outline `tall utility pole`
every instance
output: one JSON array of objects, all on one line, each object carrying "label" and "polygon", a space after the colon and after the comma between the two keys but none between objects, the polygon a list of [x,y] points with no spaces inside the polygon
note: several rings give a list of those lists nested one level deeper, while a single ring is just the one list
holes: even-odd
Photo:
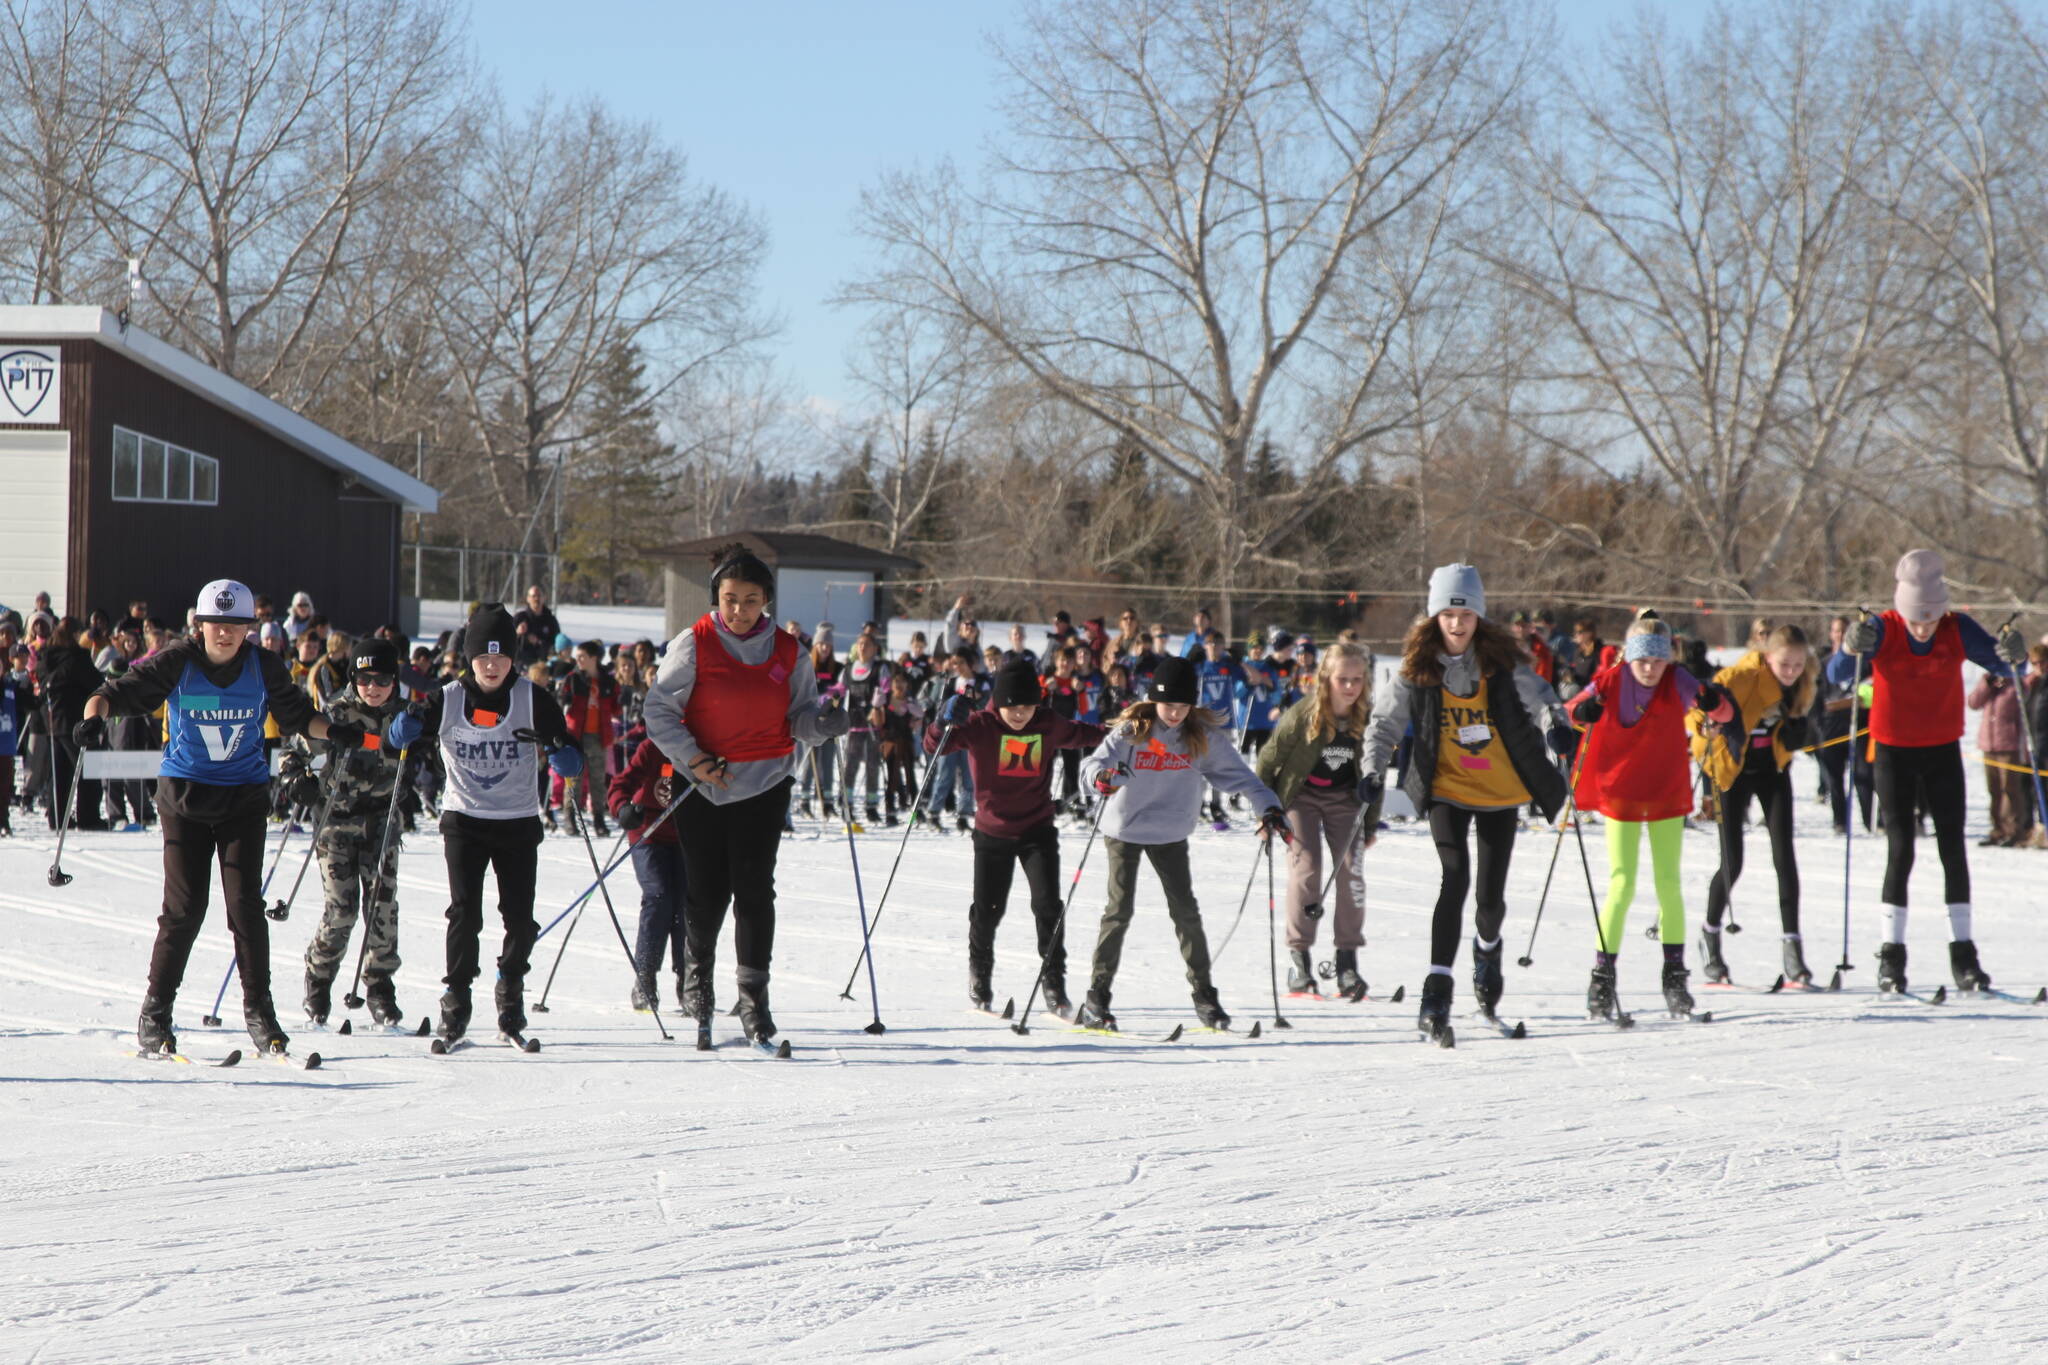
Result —
[{"label": "tall utility pole", "polygon": [[[413,577],[414,595],[416,601],[422,597],[423,529],[423,516],[417,511],[414,515],[415,569]],[[416,478],[424,483],[423,460],[423,433],[416,431]]]}]

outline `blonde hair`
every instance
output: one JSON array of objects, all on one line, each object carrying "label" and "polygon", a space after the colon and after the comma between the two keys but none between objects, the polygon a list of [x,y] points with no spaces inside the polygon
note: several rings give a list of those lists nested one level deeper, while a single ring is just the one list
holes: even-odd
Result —
[{"label": "blonde hair", "polygon": [[1649,635],[1655,635],[1673,639],[1673,633],[1670,626],[1653,612],[1646,610],[1633,621],[1626,632],[1625,639]]},{"label": "blonde hair", "polygon": [[[1207,753],[1210,734],[1225,727],[1225,721],[1215,712],[1197,705],[1191,706],[1180,728],[1189,758],[1201,758]],[[1153,726],[1158,721],[1158,704],[1148,700],[1133,701],[1114,721],[1115,729],[1133,744],[1143,744],[1150,740]]]},{"label": "blonde hair", "polygon": [[1804,716],[1811,708],[1818,682],[1819,663],[1808,636],[1800,626],[1789,623],[1772,628],[1768,619],[1758,618],[1751,648],[1764,655],[1787,648],[1801,648],[1805,654],[1805,664],[1800,678],[1793,688],[1785,689],[1787,714]]},{"label": "blonde hair", "polygon": [[[1371,655],[1364,647],[1350,641],[1338,640],[1322,655],[1314,680],[1314,735],[1319,740],[1327,740],[1342,735],[1356,738],[1363,735],[1370,709]],[[1367,690],[1363,692],[1342,725],[1338,722],[1329,696],[1338,664],[1353,660],[1361,662],[1367,671]]]}]

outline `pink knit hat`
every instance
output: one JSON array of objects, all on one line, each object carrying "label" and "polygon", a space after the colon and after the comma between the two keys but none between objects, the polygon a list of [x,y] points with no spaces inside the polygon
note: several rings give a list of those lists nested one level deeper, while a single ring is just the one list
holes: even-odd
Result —
[{"label": "pink knit hat", "polygon": [[1944,580],[1945,562],[1939,552],[1929,549],[1914,549],[1902,556],[1896,568],[1895,607],[1906,620],[1926,621],[1941,617],[1951,609],[1951,600]]}]

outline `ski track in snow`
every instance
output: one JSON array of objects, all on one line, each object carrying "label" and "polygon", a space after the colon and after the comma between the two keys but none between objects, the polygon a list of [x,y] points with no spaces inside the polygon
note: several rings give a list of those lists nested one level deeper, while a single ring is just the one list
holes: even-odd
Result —
[{"label": "ski track in snow", "polygon": [[[721,1013],[709,1057],[669,1011],[670,1044],[624,1005],[629,979],[599,899],[570,943],[531,1058],[492,1042],[440,1059],[411,1037],[296,1030],[294,1049],[328,1059],[313,1074],[250,1059],[232,1071],[132,1060],[132,1028],[160,892],[154,838],[80,834],[64,850],[75,884],[47,888],[48,836],[0,841],[0,1362],[449,1361],[752,1359],[1282,1359],[1644,1362],[2034,1358],[2048,1346],[2037,1268],[2048,1253],[2048,1093],[2038,1063],[2048,1010],[1997,1000],[1880,1004],[1871,994],[1880,844],[1858,840],[1849,992],[1839,995],[1696,991],[1712,1026],[1662,1020],[1647,887],[1633,913],[1621,966],[1630,1035],[1585,1022],[1580,1008],[1593,935],[1574,849],[1565,849],[1531,970],[1510,967],[1504,1018],[1528,1020],[1533,1037],[1514,1043],[1473,1019],[1461,960],[1454,1052],[1415,1042],[1413,1004],[1383,1003],[1397,983],[1418,994],[1438,872],[1423,832],[1397,824],[1368,856],[1368,1003],[1282,1000],[1292,1031],[1272,1031],[1263,875],[1217,977],[1240,1032],[1265,1017],[1260,1041],[1193,1036],[1173,1046],[1073,1035],[1041,1012],[1025,1038],[964,1008],[967,840],[913,834],[877,939],[885,1037],[867,1037],[866,975],[839,1001],[859,940],[844,837],[802,821],[783,851],[774,1006],[796,1060],[755,1056]],[[2035,900],[2039,855],[1972,848],[1979,940],[1999,985],[2030,997],[2048,975]],[[1126,1031],[1155,1038],[1192,1018],[1163,901],[1147,875],[1115,1000]],[[423,830],[402,854],[402,1001],[413,1021],[437,996],[445,883],[437,834]],[[1810,803],[1799,810],[1810,964],[1824,977],[1840,953],[1841,846]],[[1739,981],[1766,985],[1778,969],[1774,885],[1760,828],[1736,903],[1750,930],[1727,941]],[[247,1039],[199,1027],[230,954],[217,895],[177,1009],[183,1046],[203,1064]],[[1195,836],[1196,863],[1212,944],[1229,928],[1254,848],[1246,824]],[[1911,974],[1924,991],[1947,977],[1938,864],[1928,843],[1916,868]],[[279,1011],[292,1027],[304,945],[320,910],[317,869],[272,937]],[[1510,883],[1509,959],[1523,953],[1554,835],[1523,833]],[[1023,1002],[1034,968],[1021,877],[998,946],[997,994]],[[541,858],[543,924],[590,881],[584,850],[551,838]],[[1077,998],[1104,891],[1098,848],[1067,928]],[[1716,848],[1707,831],[1686,840],[1687,904],[1696,922]],[[886,879],[898,831],[874,829],[857,841],[870,896]],[[637,915],[638,891],[625,870],[611,884],[622,920]],[[568,922],[539,944],[532,1001]],[[271,892],[283,896],[305,845],[295,837]]]}]

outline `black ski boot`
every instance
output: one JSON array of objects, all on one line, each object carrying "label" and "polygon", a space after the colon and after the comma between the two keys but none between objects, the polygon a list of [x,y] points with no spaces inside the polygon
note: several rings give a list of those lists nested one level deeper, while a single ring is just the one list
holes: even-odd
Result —
[{"label": "black ski boot", "polygon": [[1451,976],[1433,971],[1426,977],[1422,987],[1417,1026],[1419,1031],[1432,1041],[1441,1041],[1450,1028],[1449,1020],[1454,984]]},{"label": "black ski boot", "polygon": [[366,978],[364,992],[366,1003],[373,1022],[383,1027],[394,1027],[402,1021],[403,1016],[395,997],[395,989],[390,976],[379,975]]},{"label": "black ski boot", "polygon": [[244,1010],[245,1027],[259,1052],[283,1052],[289,1047],[289,1039],[279,1024],[270,997],[266,995],[256,1000],[245,999]]},{"label": "black ski boot", "polygon": [[1117,1021],[1110,1009],[1111,992],[1109,986],[1097,985],[1090,988],[1076,1018],[1077,1025],[1082,1028],[1113,1032],[1117,1031]]},{"label": "black ski boot", "polygon": [[305,978],[304,1008],[309,1023],[315,1026],[325,1026],[331,1010],[331,981],[308,972]]},{"label": "black ski boot", "polygon": [[438,1035],[444,1043],[452,1044],[466,1035],[472,1012],[471,989],[467,986],[450,986],[440,999],[440,1018]]},{"label": "black ski boot", "polygon": [[738,1001],[742,1028],[747,1038],[758,1045],[771,1042],[777,1031],[769,1006],[769,976],[767,970],[742,968],[738,971]]},{"label": "black ski boot", "polygon": [[993,997],[992,982],[992,962],[970,960],[968,979],[970,1004],[976,1010],[987,1011],[991,1009]]},{"label": "black ski boot", "polygon": [[523,978],[510,978],[501,976],[497,981],[494,994],[498,1015],[497,1023],[500,1032],[507,1035],[523,1034],[527,1026],[527,1017],[523,1000]]},{"label": "black ski boot", "polygon": [[679,1006],[683,1014],[696,1020],[701,1025],[707,1025],[715,1012],[715,1001],[711,972],[692,957],[686,961],[684,969],[678,979],[678,994]]},{"label": "black ski boot", "polygon": [[1045,1009],[1064,1020],[1072,1020],[1074,1007],[1065,990],[1063,974],[1058,974],[1048,971],[1043,980],[1042,993]]},{"label": "black ski boot", "polygon": [[1881,994],[1903,994],[1908,988],[1906,971],[1907,965],[1907,952],[1905,944],[1880,944],[1878,955],[1877,988]]},{"label": "black ski boot", "polygon": [[[876,803],[868,802],[864,808],[866,824],[871,827],[881,826],[883,822],[882,812]],[[894,824],[893,819],[889,823]]]},{"label": "black ski boot", "polygon": [[1231,1018],[1220,1004],[1216,990],[1212,984],[1192,991],[1192,1000],[1199,1023],[1206,1028],[1221,1031],[1229,1029]]},{"label": "black ski boot", "polygon": [[658,986],[652,973],[636,973],[636,979],[631,991],[630,1003],[634,1012],[650,1012],[654,1007],[654,1003],[658,998]]},{"label": "black ski boot", "polygon": [[1976,946],[1973,940],[1960,940],[1950,942],[1949,951],[1952,973],[1958,989],[1965,991],[1981,991],[1990,989],[1991,979],[1979,963]]},{"label": "black ski boot", "polygon": [[146,996],[142,1003],[137,1026],[137,1039],[140,1050],[146,1053],[170,1053],[176,1051],[176,1041],[173,1030],[171,999]]},{"label": "black ski boot", "polygon": [[1687,987],[1689,972],[1682,962],[1667,961],[1663,964],[1661,985],[1667,1010],[1672,1018],[1689,1018],[1693,1012],[1694,1000]]},{"label": "black ski boot", "polygon": [[1498,1004],[1504,992],[1504,976],[1502,964],[1505,939],[1497,939],[1490,950],[1482,947],[1479,940],[1475,938],[1472,945],[1473,959],[1473,987],[1476,1001],[1482,1013],[1490,1019],[1495,1017]]},{"label": "black ski boot", "polygon": [[1286,988],[1291,996],[1319,996],[1316,986],[1310,950],[1306,949],[1289,949],[1290,965]]},{"label": "black ski boot", "polygon": [[1722,932],[1712,929],[1704,929],[1701,936],[1700,947],[1702,959],[1702,970],[1705,981],[1711,984],[1729,984],[1732,979],[1722,954]]},{"label": "black ski boot", "polygon": [[1616,973],[1614,967],[1596,965],[1592,970],[1586,997],[1588,1018],[1610,1020],[1615,1017],[1617,1008],[1616,987]]},{"label": "black ski boot", "polygon": [[1804,960],[1801,940],[1797,936],[1783,940],[1783,974],[1788,984],[1811,984],[1812,974]]},{"label": "black ski boot", "polygon": [[1363,1000],[1367,992],[1367,984],[1359,973],[1357,966],[1357,951],[1353,949],[1336,949],[1334,955],[1337,994],[1340,998],[1355,1003]]}]

